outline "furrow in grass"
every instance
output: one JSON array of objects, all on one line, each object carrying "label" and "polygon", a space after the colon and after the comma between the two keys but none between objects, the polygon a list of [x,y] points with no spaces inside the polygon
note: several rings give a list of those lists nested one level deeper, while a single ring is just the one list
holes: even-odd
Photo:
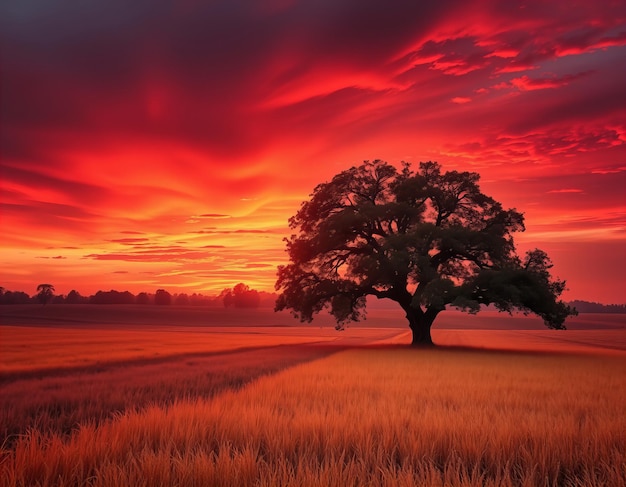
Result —
[{"label": "furrow in grass", "polygon": [[12,444],[18,435],[26,433],[29,429],[67,435],[82,423],[98,423],[121,411],[142,408],[150,404],[170,404],[178,400],[212,396],[226,389],[237,389],[260,376],[274,373],[289,366],[333,353],[342,348],[319,345],[287,345],[276,347],[260,348],[208,354],[194,354],[163,358],[159,360],[140,360],[117,364],[107,364],[57,376],[30,377],[4,384],[0,389],[0,432],[2,441]]}]

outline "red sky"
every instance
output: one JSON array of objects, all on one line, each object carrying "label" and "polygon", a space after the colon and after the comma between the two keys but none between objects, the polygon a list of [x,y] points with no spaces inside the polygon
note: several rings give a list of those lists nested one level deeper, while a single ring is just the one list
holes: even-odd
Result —
[{"label": "red sky", "polygon": [[547,250],[555,263],[554,274],[569,282],[565,298],[625,303],[626,169],[626,68],[626,4],[622,1],[503,2],[482,0],[424,2],[329,0],[212,1],[96,0],[90,2],[11,0],[0,5],[1,73],[1,286],[34,294],[37,283],[52,282],[60,294],[75,289],[86,295],[101,289],[214,293],[242,281],[258,289],[273,290],[276,266],[286,261],[282,238],[288,234],[287,221],[317,184],[366,159],[383,159],[391,162],[437,160],[446,169],[478,171],[484,192],[525,213],[527,231],[516,238],[520,250],[537,247]]}]

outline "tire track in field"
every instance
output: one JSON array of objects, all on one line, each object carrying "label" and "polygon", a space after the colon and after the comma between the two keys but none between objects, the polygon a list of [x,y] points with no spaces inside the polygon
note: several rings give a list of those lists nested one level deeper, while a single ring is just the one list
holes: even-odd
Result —
[{"label": "tire track in field", "polygon": [[194,354],[111,363],[57,371],[43,371],[43,374],[15,377],[0,384],[0,444],[11,445],[17,435],[23,434],[30,429],[68,434],[81,424],[88,422],[98,424],[126,410],[141,408],[151,405],[167,405],[179,400],[211,397],[226,390],[239,388],[262,376],[272,374],[297,364],[314,360],[344,350],[351,345],[320,343],[287,345],[204,354]]},{"label": "tire track in field", "polygon": [[205,358],[217,356],[228,355],[235,353],[244,353],[267,349],[304,345],[315,346],[330,342],[324,341],[313,341],[294,344],[248,346],[238,348],[221,350],[175,353],[165,355],[145,356],[96,362],[83,365],[74,365],[51,367],[44,367],[37,369],[31,369],[0,372],[0,386],[19,380],[34,379],[43,379],[49,377],[53,377],[103,372],[118,367],[126,368],[154,364],[164,364],[192,358]]}]

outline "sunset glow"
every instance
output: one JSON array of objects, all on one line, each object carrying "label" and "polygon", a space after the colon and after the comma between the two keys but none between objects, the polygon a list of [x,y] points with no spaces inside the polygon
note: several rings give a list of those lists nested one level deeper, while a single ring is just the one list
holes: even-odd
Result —
[{"label": "sunset glow", "polygon": [[482,1],[403,2],[321,1],[274,0],[263,2],[122,2],[118,0],[78,3],[11,0],[0,5],[0,33],[3,50],[1,79],[1,287],[33,293],[40,282],[54,283],[57,293],[93,293],[100,289],[216,293],[241,281],[258,290],[273,291],[277,266],[287,261],[282,239],[290,234],[287,222],[318,183],[363,160],[437,161],[446,169],[477,171],[485,193],[526,215],[526,232],[515,237],[520,251],[540,247],[548,252],[555,264],[553,274],[568,281],[565,298],[624,304],[626,257],[626,108],[624,101],[626,46],[626,5],[622,2],[494,2]]}]

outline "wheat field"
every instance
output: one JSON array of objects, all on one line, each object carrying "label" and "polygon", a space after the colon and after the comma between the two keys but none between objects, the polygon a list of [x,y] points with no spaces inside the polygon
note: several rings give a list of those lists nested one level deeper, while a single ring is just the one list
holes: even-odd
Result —
[{"label": "wheat field", "polygon": [[7,486],[160,486],[570,486],[626,486],[626,420],[623,410],[626,399],[626,362],[623,356],[582,355],[446,350],[408,350],[405,346],[348,350],[260,378],[238,390],[227,391],[213,397],[179,401],[169,405],[127,411],[100,425],[87,422],[70,436],[33,429],[2,451],[0,483]]}]

